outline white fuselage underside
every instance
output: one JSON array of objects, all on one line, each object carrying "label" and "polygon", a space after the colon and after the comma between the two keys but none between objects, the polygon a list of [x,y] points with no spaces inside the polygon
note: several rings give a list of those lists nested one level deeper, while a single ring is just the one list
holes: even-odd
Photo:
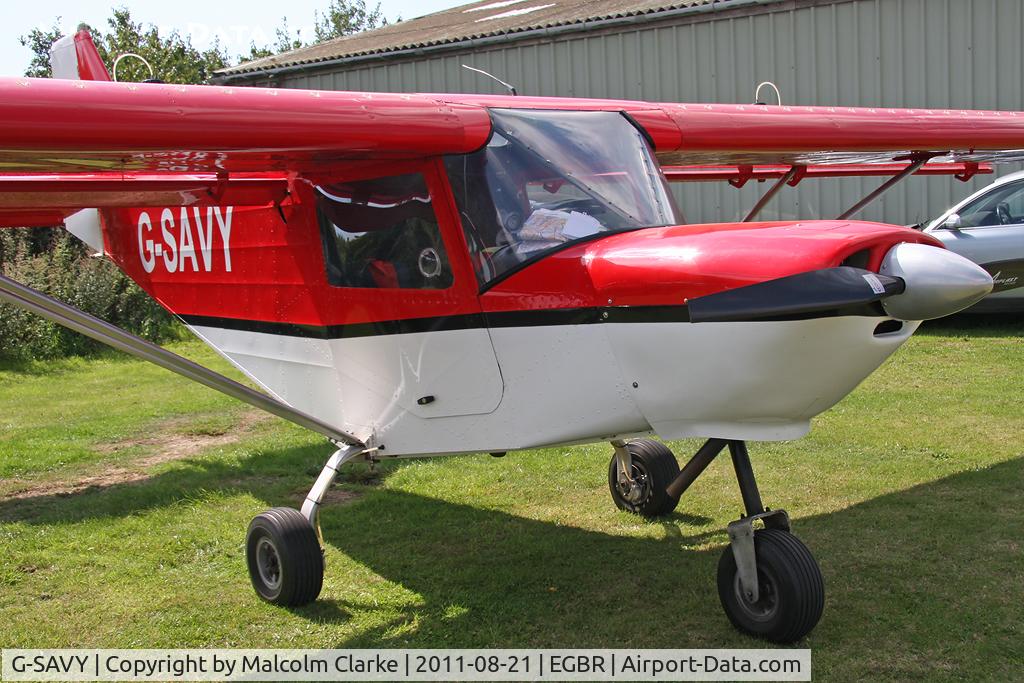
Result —
[{"label": "white fuselage underside", "polygon": [[265,389],[292,406],[359,436],[387,456],[424,455],[510,450],[598,440],[654,432],[661,438],[710,437],[750,440],[796,439],[808,431],[810,418],[833,406],[873,371],[910,336],[918,324],[906,322],[900,331],[875,336],[881,318],[848,316],[791,321],[707,323],[671,322],[533,326],[385,335],[326,340],[199,326],[191,329]]}]

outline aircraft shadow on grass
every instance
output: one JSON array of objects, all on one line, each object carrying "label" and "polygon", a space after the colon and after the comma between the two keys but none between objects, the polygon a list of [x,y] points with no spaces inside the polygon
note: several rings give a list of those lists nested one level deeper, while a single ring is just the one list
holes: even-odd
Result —
[{"label": "aircraft shadow on grass", "polygon": [[[622,537],[518,517],[398,491],[379,491],[352,508],[324,511],[325,541],[381,576],[422,596],[422,602],[393,617],[388,624],[336,644],[345,647],[409,646],[436,647],[450,627],[452,605],[463,610],[458,630],[462,647],[498,647],[520,642],[576,647],[750,647],[752,642],[733,631],[720,611],[713,577],[726,537],[717,524],[699,531],[656,539]],[[1018,511],[1024,483],[1024,457],[988,468],[964,473],[869,500],[838,512],[794,520],[794,529],[821,561],[826,583],[826,611],[810,642],[841,641],[853,632],[872,639],[885,632],[896,653],[901,636],[962,629],[1020,643],[1018,604],[1024,595],[1024,516]],[[340,615],[372,606],[342,599],[336,603]],[[330,618],[323,604],[310,617]],[[992,589],[1005,581],[1009,592]],[[415,529],[415,533],[396,533],[395,529]]]},{"label": "aircraft shadow on grass", "polygon": [[[322,522],[326,542],[376,574],[416,594],[412,604],[402,607],[377,606],[369,599],[332,595],[330,561],[325,590],[318,602],[293,613],[319,623],[344,623],[353,612],[379,611],[380,625],[336,643],[338,647],[438,646],[493,647],[525,643],[565,647],[605,646],[636,647],[750,647],[750,641],[734,632],[720,613],[713,575],[726,538],[716,522],[680,513],[660,524],[670,532],[657,539],[617,536],[445,501],[398,490],[368,487],[355,503],[324,508]],[[1024,457],[968,472],[872,499],[837,512],[793,520],[796,532],[818,556],[826,580],[827,600],[824,620],[810,636],[810,643],[842,643],[853,633],[869,639],[883,633],[893,649],[902,641],[947,628],[984,633],[995,642],[1020,643],[1019,626],[1007,625],[1024,595],[1024,516],[1018,512],[1024,483]],[[231,464],[199,459],[146,480],[69,497],[49,496],[0,502],[0,522],[57,523],[126,515],[215,491],[246,491],[276,506],[295,494],[295,473],[317,469],[322,448],[305,447],[258,455]],[[766,503],[785,503],[785,492],[766,492]],[[701,496],[699,483],[689,495]]]}]

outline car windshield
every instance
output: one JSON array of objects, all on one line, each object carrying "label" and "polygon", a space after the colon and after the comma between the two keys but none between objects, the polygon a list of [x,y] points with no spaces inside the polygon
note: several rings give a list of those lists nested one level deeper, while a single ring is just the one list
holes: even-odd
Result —
[{"label": "car windshield", "polygon": [[681,223],[664,178],[644,135],[621,114],[613,112],[578,112],[526,110],[491,110],[494,131],[488,145],[477,153],[447,157],[446,164],[479,281],[485,286],[517,266],[572,243],[606,233]]}]

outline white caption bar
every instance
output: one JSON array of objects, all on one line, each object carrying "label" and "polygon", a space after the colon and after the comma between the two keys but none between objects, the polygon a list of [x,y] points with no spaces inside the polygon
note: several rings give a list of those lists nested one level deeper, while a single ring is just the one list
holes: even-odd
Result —
[{"label": "white caption bar", "polygon": [[751,681],[811,681],[811,650],[805,649],[690,649],[683,650],[517,649],[302,650],[298,649],[151,649],[129,650],[101,649],[7,649],[0,651],[3,681],[435,681],[440,680],[493,681],[701,681],[724,680]]}]

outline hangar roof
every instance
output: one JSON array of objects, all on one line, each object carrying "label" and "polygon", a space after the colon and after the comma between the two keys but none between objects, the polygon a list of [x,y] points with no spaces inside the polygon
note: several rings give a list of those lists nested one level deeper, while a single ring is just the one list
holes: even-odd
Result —
[{"label": "hangar roof", "polygon": [[225,81],[244,74],[255,75],[290,67],[339,60],[354,61],[359,58],[447,45],[472,40],[560,28],[582,30],[617,20],[658,19],[676,14],[714,11],[770,3],[778,0],[687,0],[675,2],[660,0],[480,0],[447,10],[252,61],[218,71],[216,80]]}]

